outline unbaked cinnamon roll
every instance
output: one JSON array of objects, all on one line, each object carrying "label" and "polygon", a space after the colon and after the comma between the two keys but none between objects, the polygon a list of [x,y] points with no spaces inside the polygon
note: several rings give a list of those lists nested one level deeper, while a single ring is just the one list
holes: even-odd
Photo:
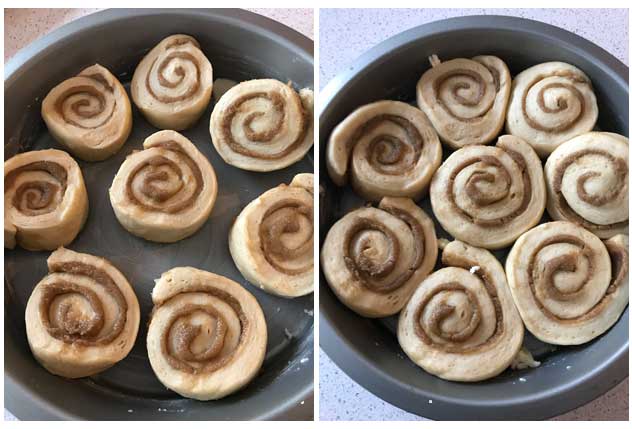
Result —
[{"label": "unbaked cinnamon roll", "polygon": [[219,99],[212,112],[210,122],[210,132],[213,144],[220,156],[229,164],[244,170],[267,172],[281,169],[302,159],[313,145],[313,113],[314,99],[312,90],[304,89],[297,92],[289,85],[274,79],[257,79],[239,83],[231,88]]},{"label": "unbaked cinnamon roll", "polygon": [[435,216],[444,229],[456,238],[472,245],[489,249],[498,249],[510,244],[525,231],[537,224],[543,213],[546,202],[546,192],[541,162],[534,150],[524,141],[514,136],[504,135],[499,138],[495,147],[475,145],[465,147],[454,152],[440,167],[433,178],[430,193],[431,202]]},{"label": "unbaked cinnamon roll", "polygon": [[440,63],[438,56],[434,55],[429,58],[432,67],[422,75],[417,85],[417,102],[420,108],[428,117],[443,142],[455,149],[468,145],[489,143],[498,135],[503,126],[511,89],[511,77],[507,66],[501,59],[494,56],[477,56],[471,59],[459,58]]},{"label": "unbaked cinnamon roll", "polygon": [[75,160],[65,152],[53,149],[20,153],[4,162],[4,247],[12,249],[17,245],[29,250],[53,250],[61,246],[70,244],[82,228],[88,215],[88,197],[81,170]]},{"label": "unbaked cinnamon roll", "polygon": [[321,253],[321,266],[328,284],[342,303],[360,315],[367,317],[384,317],[398,313],[420,283],[433,268],[437,257],[437,241],[432,220],[410,199],[402,198],[384,197],[378,207],[365,207],[350,212],[332,226],[327,235]]},{"label": "unbaked cinnamon roll", "polygon": [[509,254],[506,263],[507,278],[515,302],[528,330],[539,339],[547,343],[563,345],[574,345],[586,343],[608,330],[618,319],[628,303],[628,283],[627,279],[628,263],[627,237],[618,236],[609,240],[606,245],[588,230],[566,221],[557,221],[540,225],[524,234],[518,239]]},{"label": "unbaked cinnamon roll", "polygon": [[629,187],[628,164],[629,150],[628,139],[618,134],[599,132],[590,132],[574,138],[558,147],[549,157],[545,166],[545,176],[548,190],[547,209],[553,219],[571,221],[589,230],[601,238],[608,238],[620,233],[628,233],[629,203]]},{"label": "unbaked cinnamon roll", "polygon": [[77,76],[67,79],[52,89],[43,100],[41,110],[42,116],[52,136],[75,156],[86,161],[101,161],[115,154],[127,140],[132,128],[132,108],[125,89],[113,74],[103,66],[96,64],[81,71]]},{"label": "unbaked cinnamon roll", "polygon": [[334,129],[329,139],[326,158],[329,175],[333,182],[339,186],[344,186],[350,178],[352,186],[356,192],[366,199],[378,202],[383,196],[406,197],[417,200],[425,195],[432,176],[441,162],[442,151],[438,136],[424,114],[418,109],[402,102],[385,100],[368,104],[357,109]]},{"label": "unbaked cinnamon roll", "polygon": [[151,241],[167,243],[175,242],[194,234],[208,218],[214,205],[217,193],[217,181],[213,167],[203,154],[184,136],[174,131],[166,130],[152,134],[143,143],[144,150],[131,153],[123,163],[116,175],[109,191],[110,200],[116,216],[123,227],[133,234]]},{"label": "unbaked cinnamon roll", "polygon": [[313,292],[313,237],[314,233],[313,220],[313,174],[298,174],[289,185],[282,184],[264,193],[245,207],[234,222],[229,235],[229,249],[237,268],[248,281],[267,292],[284,297],[292,298]]},{"label": "unbaked cinnamon roll", "polygon": [[562,62],[549,62],[534,66],[518,74],[514,79],[506,121],[506,129],[508,133],[520,137],[529,143],[541,157],[545,157],[562,143],[574,137],[592,130],[598,117],[598,106],[589,77],[576,67]]},{"label": "unbaked cinnamon roll", "polygon": [[177,34],[165,38],[148,53],[141,61],[134,72],[131,87],[132,100],[150,123],[159,129],[183,130],[193,125],[203,113],[210,101],[213,83],[213,72],[211,64],[202,51],[198,42],[192,36]]},{"label": "unbaked cinnamon roll", "polygon": [[454,240],[443,249],[442,262],[445,267],[431,274],[421,283],[400,315],[398,327],[398,340],[403,350],[413,362],[428,372],[446,380],[469,382],[484,380],[496,376],[510,365],[521,348],[524,330],[519,314],[512,300],[502,266],[489,251]]},{"label": "unbaked cinnamon roll", "polygon": [[159,380],[168,388],[183,396],[200,400],[210,400],[222,398],[242,388],[256,376],[262,364],[265,355],[267,342],[267,330],[263,312],[253,295],[234,281],[216,274],[188,267],[178,267],[163,273],[152,291],[153,309],[147,335],[147,346],[150,363]]},{"label": "unbaked cinnamon roll", "polygon": [[70,378],[86,377],[103,371],[126,357],[134,344],[139,326],[140,315],[138,302],[134,291],[123,274],[104,258],[75,252],[62,247],[51,254],[47,261],[49,272],[35,287],[27,303],[25,318],[28,341],[35,358],[51,373]]}]

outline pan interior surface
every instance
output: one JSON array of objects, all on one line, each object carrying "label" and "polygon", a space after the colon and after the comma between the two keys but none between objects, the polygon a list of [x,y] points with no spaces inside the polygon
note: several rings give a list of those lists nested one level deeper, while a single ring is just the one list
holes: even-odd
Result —
[{"label": "pan interior surface", "polygon": [[[543,343],[527,333],[524,344],[542,364],[538,369],[508,370],[493,379],[472,384],[444,381],[425,372],[410,361],[399,346],[396,335],[397,316],[373,320],[359,317],[337,300],[320,272],[321,345],[334,362],[356,381],[381,398],[408,411],[433,419],[538,419],[551,417],[577,407],[597,397],[627,377],[628,343],[628,308],[614,326],[603,335],[582,346],[558,347]],[[500,57],[507,63],[513,76],[532,65],[549,61],[564,61],[578,66],[591,78],[599,105],[598,129],[628,135],[628,95],[627,68],[600,48],[573,34],[552,26],[522,19],[489,16],[456,18],[421,26],[395,36],[372,49],[357,60],[348,71],[332,80],[322,93],[319,119],[320,135],[320,159],[324,160],[327,141],[332,129],[353,110],[361,105],[382,99],[400,100],[415,105],[415,86],[420,77],[430,66],[427,58],[435,53],[443,60],[487,54]],[[366,203],[348,187],[338,189],[329,178],[325,166],[321,164],[320,244],[333,223],[349,211]],[[451,238],[433,217],[438,237]],[[503,265],[510,248],[494,252]],[[419,203],[427,214],[432,214],[429,197]],[[444,160],[452,153],[443,144]],[[546,213],[541,222],[550,221]]]},{"label": "pan interior surface", "polygon": [[[71,380],[51,375],[36,362],[29,350],[24,325],[24,309],[33,288],[47,273],[46,262],[49,252],[29,252],[21,249],[5,250],[5,377],[6,407],[20,419],[165,420],[240,420],[308,417],[312,412],[305,409],[313,391],[313,294],[294,299],[285,299],[267,294],[246,281],[234,265],[228,249],[228,232],[234,219],[247,204],[265,191],[282,183],[289,183],[296,173],[313,172],[313,151],[295,165],[273,173],[254,173],[232,167],[223,161],[212,145],[208,127],[210,114],[215,103],[215,97],[196,126],[183,132],[211,162],[217,175],[219,189],[216,203],[209,219],[194,236],[172,244],[153,243],[131,235],[117,222],[109,201],[108,190],[121,163],[132,151],[142,149],[142,141],[156,130],[133,107],[133,130],[127,142],[116,155],[102,162],[90,163],[78,160],[88,190],[90,209],[85,227],[69,248],[107,258],[126,276],[135,290],[141,309],[141,324],[136,342],[128,357],[106,371],[89,378]],[[115,10],[95,14],[64,27],[24,50],[8,65],[5,83],[5,159],[18,152],[48,148],[64,149],[49,135],[39,113],[41,100],[54,85],[97,62],[113,72],[128,90],[134,69],[145,53],[168,35],[182,32],[195,37],[212,64],[214,77],[240,81],[256,78],[274,78],[286,82],[291,81],[295,88],[313,87],[312,40],[266,18],[245,11],[145,10]],[[150,292],[161,273],[177,266],[191,266],[223,275],[236,281],[255,295],[264,312],[268,329],[267,354],[260,374],[242,390],[219,401],[203,402],[186,399],[167,389],[158,381],[149,364],[145,343],[148,321],[152,306]]]}]

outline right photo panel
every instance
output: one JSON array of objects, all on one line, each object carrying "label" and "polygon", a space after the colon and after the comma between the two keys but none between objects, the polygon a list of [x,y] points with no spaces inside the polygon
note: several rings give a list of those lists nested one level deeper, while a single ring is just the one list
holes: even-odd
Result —
[{"label": "right photo panel", "polygon": [[629,420],[629,317],[628,302],[629,154],[628,9],[321,9],[319,13],[319,231],[320,261],[319,284],[319,420]]}]

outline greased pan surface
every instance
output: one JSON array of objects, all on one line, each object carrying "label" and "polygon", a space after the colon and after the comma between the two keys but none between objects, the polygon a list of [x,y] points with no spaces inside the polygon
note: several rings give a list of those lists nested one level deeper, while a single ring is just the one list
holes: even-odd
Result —
[{"label": "greased pan surface", "polygon": [[[470,384],[444,381],[425,372],[413,364],[402,351],[395,335],[397,317],[374,320],[358,317],[337,300],[320,272],[320,343],[328,355],[354,380],[381,398],[408,411],[433,419],[459,420],[516,419],[543,419],[571,410],[599,396],[628,376],[629,308],[606,334],[582,346],[556,348],[538,341],[528,333],[526,345],[543,364],[535,370],[508,371],[488,381]],[[525,19],[496,16],[471,16],[444,20],[411,29],[381,43],[357,59],[350,68],[333,79],[321,93],[319,116],[321,161],[325,159],[325,148],[332,129],[357,106],[381,99],[396,99],[414,103],[417,79],[430,67],[427,58],[434,53],[444,60],[485,54],[496,55],[506,62],[513,75],[535,64],[556,60],[576,65],[590,76],[599,102],[599,128],[628,136],[629,103],[628,68],[602,49],[582,38],[553,26]],[[339,189],[329,180],[324,162],[320,163],[321,200],[320,215],[320,245],[332,224],[349,210],[364,203],[351,189]],[[504,263],[509,248],[494,253]],[[421,204],[426,213],[431,214],[429,199],[425,198]],[[450,238],[435,220],[438,236]],[[451,153],[444,144],[444,159]]]},{"label": "greased pan surface", "polygon": [[[290,300],[269,295],[249,284],[236,269],[228,250],[228,229],[243,207],[263,192],[281,183],[288,183],[297,172],[313,172],[313,151],[293,166],[272,173],[254,173],[232,167],[223,162],[212,145],[208,125],[214,99],[198,123],[192,129],[182,132],[208,157],[216,172],[219,185],[218,198],[210,218],[198,232],[189,238],[173,244],[152,243],[129,234],[117,221],[109,201],[108,190],[119,167],[129,153],[142,147],[143,139],[158,130],[147,123],[134,106],[133,130],[127,142],[115,156],[103,162],[89,163],[79,161],[89,193],[90,213],[85,227],[69,248],[105,257],[123,272],[135,289],[141,308],[141,324],[136,344],[126,359],[99,375],[85,379],[69,380],[50,374],[35,361],[28,348],[24,323],[24,309],[32,289],[47,272],[46,259],[50,252],[30,252],[19,249],[5,251],[5,406],[20,419],[185,420],[312,419],[313,390],[313,295]],[[214,77],[241,80],[270,77],[286,82],[291,80],[298,88],[313,87],[313,42],[283,25],[253,13],[235,10],[111,10],[88,16],[63,27],[21,51],[5,67],[5,158],[19,151],[51,147],[61,148],[48,133],[39,113],[41,100],[54,85],[96,62],[110,69],[128,89],[131,77],[139,59],[163,38],[173,33],[186,33],[196,38],[213,65]],[[215,272],[237,281],[255,295],[265,314],[269,338],[266,358],[261,373],[244,390],[218,401],[201,402],[183,398],[163,387],[149,365],[145,343],[148,317],[152,307],[150,294],[156,278],[172,267],[185,265]]]}]

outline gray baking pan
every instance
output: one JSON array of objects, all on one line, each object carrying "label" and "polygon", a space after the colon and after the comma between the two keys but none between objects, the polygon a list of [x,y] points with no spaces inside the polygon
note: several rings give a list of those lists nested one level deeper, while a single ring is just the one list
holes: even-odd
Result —
[{"label": "gray baking pan", "polygon": [[[197,125],[183,133],[208,157],[217,174],[219,185],[218,198],[210,218],[194,236],[173,244],[151,243],[131,235],[117,222],[110,204],[107,191],[118,168],[129,153],[142,147],[143,139],[156,131],[134,110],[133,132],[120,152],[106,161],[95,163],[80,162],[89,193],[90,213],[85,228],[68,248],[105,257],[123,272],[133,285],[140,303],[142,319],[137,341],[128,357],[110,369],[94,377],[70,380],[52,375],[36,363],[29,350],[25,334],[24,315],[25,305],[34,286],[47,273],[46,262],[49,252],[30,252],[18,249],[5,251],[5,406],[20,419],[199,420],[313,419],[313,295],[290,300],[269,295],[248,284],[235,267],[228,251],[227,236],[230,225],[245,205],[266,190],[282,183],[288,183],[297,172],[313,172],[313,152],[291,167],[273,173],[257,173],[240,170],[224,163],[211,144],[208,126],[213,101]],[[253,13],[235,10],[113,10],[95,14],[69,24],[22,50],[5,67],[5,158],[19,151],[59,146],[48,133],[39,113],[41,99],[55,85],[97,61],[109,69],[128,87],[135,67],[146,52],[166,36],[175,33],[185,33],[195,37],[214,67],[214,77],[236,80],[270,77],[294,83],[297,88],[313,87],[313,41],[282,25]],[[150,296],[156,278],[169,268],[186,265],[225,275],[243,285],[256,296],[264,311],[269,335],[267,353],[261,373],[243,390],[222,400],[201,402],[183,398],[163,387],[154,375],[148,361],[145,343],[147,321],[152,306]]]},{"label": "gray baking pan", "polygon": [[[556,348],[538,341],[528,334],[526,345],[543,364],[538,368],[518,371],[509,370],[489,381],[468,384],[444,381],[425,372],[410,361],[400,348],[395,333],[396,317],[374,320],[362,318],[344,307],[334,296],[320,273],[320,343],[327,354],[353,379],[381,398],[408,411],[433,419],[485,420],[490,419],[543,419],[571,410],[599,396],[628,376],[628,310],[606,334],[583,346]],[[332,128],[358,106],[381,99],[392,99],[414,102],[416,81],[429,66],[427,58],[436,53],[444,60],[486,54],[496,55],[506,61],[513,75],[537,63],[556,60],[575,64],[591,77],[599,104],[599,129],[628,135],[629,110],[628,68],[599,47],[571,33],[549,25],[524,19],[495,16],[470,16],[439,21],[409,30],[383,42],[356,60],[351,67],[331,81],[321,94],[319,118],[321,160]],[[324,162],[320,166],[321,199],[320,236],[321,243],[330,226],[347,211],[364,203],[349,189],[339,189],[329,180]],[[428,198],[419,203],[427,213],[432,213]],[[439,236],[450,238],[439,226],[435,219]],[[495,253],[504,262],[506,250]],[[444,146],[444,157],[450,155]]]}]

